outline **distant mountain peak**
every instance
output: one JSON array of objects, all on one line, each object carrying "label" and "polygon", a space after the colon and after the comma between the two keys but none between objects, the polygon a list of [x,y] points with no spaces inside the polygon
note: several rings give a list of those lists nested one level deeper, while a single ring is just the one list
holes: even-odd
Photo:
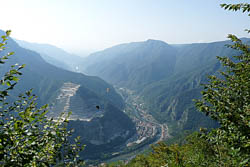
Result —
[{"label": "distant mountain peak", "polygon": [[160,40],[150,39],[149,39],[145,42],[150,43],[161,43],[168,44],[165,42]]},{"label": "distant mountain peak", "polygon": [[165,42],[160,40],[154,39],[149,39],[145,42],[158,42],[167,43]]},{"label": "distant mountain peak", "polygon": [[162,42],[164,41],[153,39],[148,39],[144,42]]}]

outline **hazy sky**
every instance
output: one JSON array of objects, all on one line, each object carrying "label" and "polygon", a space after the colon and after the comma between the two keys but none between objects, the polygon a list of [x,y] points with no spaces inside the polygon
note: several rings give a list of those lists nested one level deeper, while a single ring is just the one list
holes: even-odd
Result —
[{"label": "hazy sky", "polygon": [[138,41],[143,41],[149,39],[155,39],[162,40],[168,43],[183,43],[208,42],[222,40],[226,40],[227,34],[232,33],[236,34],[241,37],[250,37],[243,30],[250,27],[249,17],[245,14],[225,11],[219,7],[219,3],[242,2],[249,2],[249,0],[242,1],[218,0],[0,0],[0,9],[1,13],[0,24],[0,29],[5,30],[12,29],[12,37],[30,42],[47,43],[52,44],[74,53],[78,53],[85,50],[100,50],[117,44]]}]

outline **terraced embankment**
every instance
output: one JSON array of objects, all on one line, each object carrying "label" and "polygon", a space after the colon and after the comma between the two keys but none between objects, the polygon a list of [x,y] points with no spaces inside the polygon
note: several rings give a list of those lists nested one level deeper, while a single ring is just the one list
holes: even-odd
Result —
[{"label": "terraced embankment", "polygon": [[70,82],[65,82],[67,83],[64,83],[60,90],[60,91],[53,104],[52,105],[50,114],[49,112],[49,117],[58,117],[62,112],[66,113],[70,111],[72,112],[71,117],[70,115],[70,120],[74,120],[89,121],[95,116],[93,112],[88,112],[89,109],[84,105],[84,102],[77,92],[80,87],[80,85],[79,84],[75,84]]}]

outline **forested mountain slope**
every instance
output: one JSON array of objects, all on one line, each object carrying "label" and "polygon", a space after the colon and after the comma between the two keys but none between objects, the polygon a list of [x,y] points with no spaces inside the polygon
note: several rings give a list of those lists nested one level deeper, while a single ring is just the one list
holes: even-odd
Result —
[{"label": "forested mountain slope", "polygon": [[176,47],[177,53],[177,60],[175,66],[174,74],[170,78],[164,79],[158,82],[153,83],[145,87],[141,94],[145,100],[149,102],[155,116],[157,118],[163,121],[169,121],[174,122],[178,121],[185,122],[189,125],[183,126],[186,128],[190,128],[194,127],[199,123],[204,126],[206,125],[205,120],[200,118],[200,113],[193,113],[194,107],[192,99],[200,97],[201,86],[199,85],[206,83],[207,79],[207,75],[218,75],[215,73],[219,70],[222,70],[220,64],[216,58],[218,56],[230,56],[237,54],[236,51],[224,46],[231,43],[228,41],[223,41],[221,42],[208,43],[198,44],[190,44]]},{"label": "forested mountain slope", "polygon": [[[10,57],[6,64],[2,65],[0,72],[2,76],[9,68],[12,64],[26,64],[26,67],[22,71],[23,74],[20,78],[20,80],[13,93],[13,97],[17,97],[16,95],[32,88],[34,93],[38,96],[38,105],[40,106],[46,104],[50,104],[50,110],[48,113],[49,116],[57,117],[60,113],[72,111],[70,119],[79,120],[79,126],[75,126],[78,132],[84,140],[83,143],[90,143],[94,145],[104,144],[108,142],[117,146],[123,144],[129,137],[135,133],[135,128],[133,122],[122,111],[124,107],[123,99],[116,92],[112,86],[98,77],[92,76],[88,76],[78,73],[72,72],[58,68],[44,61],[38,53],[27,49],[21,48],[13,39],[8,39],[6,49],[0,54],[3,55],[8,52],[14,51],[16,53]],[[96,134],[92,133],[94,131],[93,127],[101,129],[100,133],[97,129]],[[5,33],[0,31],[0,35]],[[95,106],[99,106],[99,111]],[[110,127],[113,130],[109,132]],[[118,137],[120,141],[116,141]]]},{"label": "forested mountain slope", "polygon": [[144,42],[138,42],[123,44],[106,49],[103,51],[91,54],[85,61],[83,65],[84,71],[87,74],[99,76],[111,83],[114,84],[128,87],[132,89],[142,89],[146,85],[153,82],[160,80],[163,78],[167,78],[173,73],[174,69],[174,65],[176,61],[176,50],[172,47],[164,42],[160,41],[152,40],[148,40]]},{"label": "forested mountain slope", "polygon": [[[126,87],[135,90],[145,101],[152,115],[161,122],[167,122],[174,127],[177,127],[181,129],[193,129],[202,126],[212,126],[216,125],[204,116],[203,114],[196,112],[192,99],[200,97],[201,88],[200,84],[205,83],[207,75],[215,74],[221,67],[215,56],[230,56],[235,55],[235,52],[224,45],[230,44],[230,41],[225,41],[209,43],[204,43],[177,45],[169,45],[164,42],[155,40],[149,40],[144,42],[139,42],[127,44],[122,44],[91,55],[88,58],[85,65],[85,72],[101,77],[111,83],[116,84],[121,87]],[[250,39],[243,39],[244,41],[248,41]]]}]

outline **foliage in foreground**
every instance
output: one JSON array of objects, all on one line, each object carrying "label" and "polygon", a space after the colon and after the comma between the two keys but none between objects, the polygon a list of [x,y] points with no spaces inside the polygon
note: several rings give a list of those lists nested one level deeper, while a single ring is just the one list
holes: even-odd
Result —
[{"label": "foliage in foreground", "polygon": [[[228,46],[239,51],[239,56],[234,56],[232,60],[226,57],[217,57],[226,70],[220,72],[220,77],[216,76],[209,76],[209,83],[203,85],[204,89],[202,92],[202,99],[196,100],[196,108],[220,123],[220,127],[211,131],[207,131],[206,129],[201,129],[200,133],[195,133],[191,135],[186,139],[186,143],[182,145],[168,145],[161,143],[156,146],[153,146],[153,152],[147,155],[139,155],[127,164],[117,164],[117,166],[146,167],[191,167],[195,166],[228,167],[242,167],[249,166],[250,144],[250,71],[250,47],[249,43],[244,43],[234,35],[229,35],[229,37],[234,44]],[[240,11],[250,13],[250,4],[222,4],[221,7],[227,10]],[[111,164],[107,166],[115,166]],[[246,30],[249,34],[250,31]]]},{"label": "foliage in foreground", "polygon": [[[79,138],[76,138],[74,143],[70,142],[69,138],[72,132],[67,130],[68,116],[63,116],[63,115],[55,120],[52,118],[50,119],[45,116],[48,111],[48,105],[45,105],[40,108],[37,107],[36,101],[37,97],[30,90],[16,97],[11,96],[11,90],[15,89],[15,87],[19,80],[20,75],[22,75],[20,70],[26,66],[24,65],[12,65],[9,71],[8,71],[1,77],[0,84],[0,166],[35,166],[76,166],[83,165],[83,161],[80,160],[78,154],[83,148],[79,142]],[[7,31],[5,35],[0,38],[0,53],[4,50],[8,36],[10,35],[10,31]],[[8,53],[0,58],[0,64],[5,64],[6,62],[13,53]]]}]

